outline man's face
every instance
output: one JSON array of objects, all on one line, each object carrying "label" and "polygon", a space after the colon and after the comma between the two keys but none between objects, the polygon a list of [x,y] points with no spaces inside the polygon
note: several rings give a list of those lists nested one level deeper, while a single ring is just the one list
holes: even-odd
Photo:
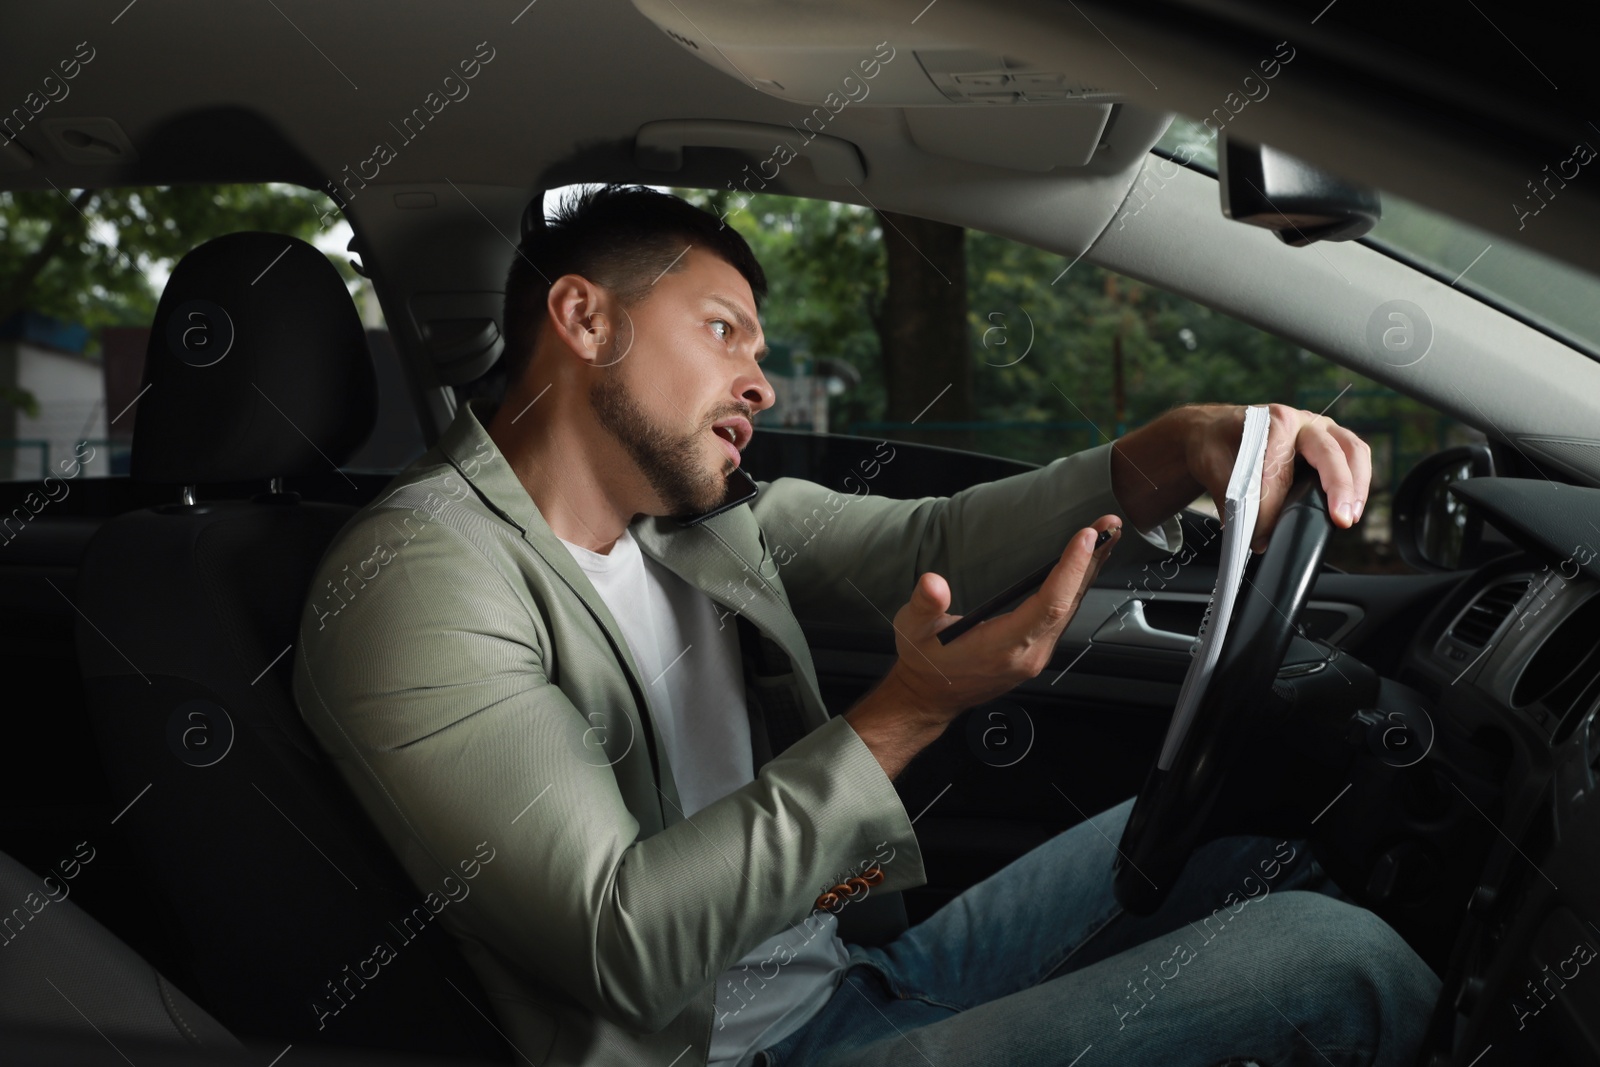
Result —
[{"label": "man's face", "polygon": [[611,333],[620,351],[596,369],[589,400],[599,424],[625,447],[671,515],[704,512],[721,503],[726,494],[726,480],[737,465],[737,451],[748,443],[754,414],[773,405],[774,393],[757,363],[766,350],[750,287],[738,270],[716,254],[694,245],[677,264],[680,269],[661,275],[644,298],[628,309]]}]

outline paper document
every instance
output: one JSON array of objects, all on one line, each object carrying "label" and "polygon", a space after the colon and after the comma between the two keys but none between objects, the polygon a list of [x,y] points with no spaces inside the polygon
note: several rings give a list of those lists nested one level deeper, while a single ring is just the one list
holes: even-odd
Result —
[{"label": "paper document", "polygon": [[1247,407],[1241,443],[1221,507],[1223,525],[1217,581],[1200,627],[1193,654],[1157,764],[1162,771],[1169,769],[1194,717],[1215,670],[1248,559],[1259,510],[1265,453],[1270,425],[1270,414],[1265,406]]}]

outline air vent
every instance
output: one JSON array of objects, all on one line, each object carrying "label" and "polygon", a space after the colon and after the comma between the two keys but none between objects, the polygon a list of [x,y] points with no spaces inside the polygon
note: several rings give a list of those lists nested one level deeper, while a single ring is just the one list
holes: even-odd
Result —
[{"label": "air vent", "polygon": [[[1522,598],[1530,583],[1529,579],[1521,578],[1496,584],[1480,592],[1461,613],[1447,630],[1441,640],[1441,646],[1453,645],[1466,653],[1475,653],[1486,645]],[[1448,648],[1442,649],[1453,658],[1461,658]]]},{"label": "air vent", "polygon": [[1569,735],[1581,717],[1600,695],[1600,595],[1593,595],[1569,615],[1545,640],[1524,669],[1513,690],[1512,703],[1518,708],[1537,703],[1545,712],[1544,721],[1554,729],[1553,741],[1559,742]]}]

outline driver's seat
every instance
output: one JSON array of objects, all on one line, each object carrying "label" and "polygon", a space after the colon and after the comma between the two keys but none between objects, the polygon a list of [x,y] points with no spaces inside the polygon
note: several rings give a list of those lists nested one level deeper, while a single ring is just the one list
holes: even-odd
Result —
[{"label": "driver's seat", "polygon": [[[289,690],[299,615],[318,559],[355,508],[307,501],[282,490],[281,478],[334,473],[369,435],[376,416],[377,384],[363,328],[342,279],[323,253],[304,241],[273,233],[235,233],[206,242],[177,263],[159,303],[148,346],[133,442],[132,478],[170,486],[171,503],[119,515],[104,524],[87,547],[78,578],[76,639],[91,720],[113,793],[128,804],[117,820],[182,936],[172,954],[190,973],[176,976],[226,1026],[242,1037],[508,1059],[479,985],[446,931],[415,917],[425,895],[412,885],[304,726]],[[220,499],[208,486],[254,482],[262,491],[245,499]]]}]

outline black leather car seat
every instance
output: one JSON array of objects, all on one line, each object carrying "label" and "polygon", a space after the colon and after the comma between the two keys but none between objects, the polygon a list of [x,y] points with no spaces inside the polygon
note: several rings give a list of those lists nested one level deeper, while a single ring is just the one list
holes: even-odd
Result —
[{"label": "black leather car seat", "polygon": [[[318,249],[290,236],[252,232],[226,235],[194,248],[174,268],[155,314],[136,411],[131,476],[173,486],[172,503],[118,515],[103,525],[86,548],[77,586],[77,644],[91,720],[114,794],[131,802],[118,823],[184,936],[174,953],[193,973],[192,993],[240,1037],[509,1059],[480,986],[446,931],[433,924],[414,937],[399,928],[423,900],[302,723],[289,688],[298,623],[315,565],[354,507],[302,501],[280,479],[331,472],[360,446],[374,425],[378,385],[362,325],[339,273]],[[264,491],[246,499],[209,499],[205,485],[257,480]],[[393,959],[373,963],[378,945],[391,945]]]}]

